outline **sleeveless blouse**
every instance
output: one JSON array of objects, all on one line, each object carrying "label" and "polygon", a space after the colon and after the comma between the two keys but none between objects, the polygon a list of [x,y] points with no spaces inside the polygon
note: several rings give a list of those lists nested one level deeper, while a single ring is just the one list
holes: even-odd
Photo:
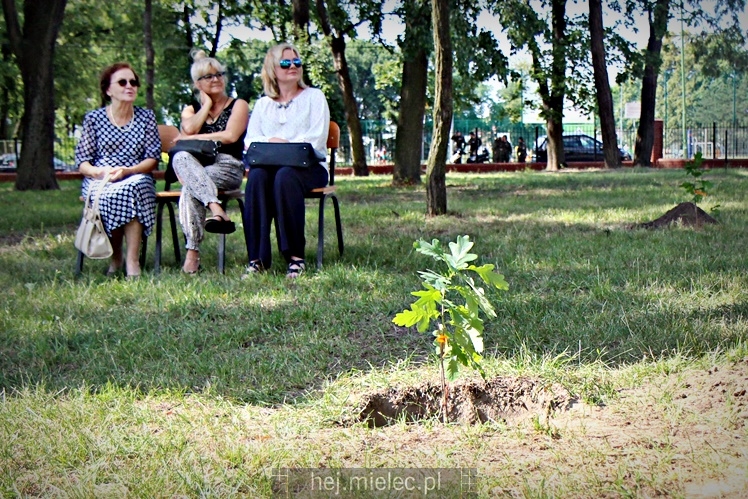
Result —
[{"label": "sleeveless blouse", "polygon": [[[222,111],[213,123],[204,122],[198,133],[201,134],[207,134],[225,131],[230,117],[232,109],[237,100],[233,99],[231,103]],[[218,150],[219,153],[229,154],[237,159],[242,160],[244,145],[244,138],[246,134],[246,129],[236,142],[230,144],[222,143]],[[199,112],[201,105],[198,101],[192,104],[195,113]]]}]

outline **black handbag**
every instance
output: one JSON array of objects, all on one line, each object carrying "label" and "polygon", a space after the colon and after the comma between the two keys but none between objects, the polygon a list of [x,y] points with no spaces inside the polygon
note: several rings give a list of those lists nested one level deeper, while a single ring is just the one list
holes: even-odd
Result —
[{"label": "black handbag", "polygon": [[250,168],[255,167],[270,167],[286,166],[302,168],[307,168],[314,164],[319,164],[320,160],[316,155],[311,143],[284,143],[252,142],[245,153],[244,161],[246,166]]},{"label": "black handbag", "polygon": [[214,164],[221,144],[221,141],[205,140],[188,139],[186,140],[180,140],[168,151],[169,159],[165,175],[165,180],[170,183],[177,182],[177,177],[172,164],[174,155],[178,152],[185,152],[189,153],[193,156],[204,166]]}]

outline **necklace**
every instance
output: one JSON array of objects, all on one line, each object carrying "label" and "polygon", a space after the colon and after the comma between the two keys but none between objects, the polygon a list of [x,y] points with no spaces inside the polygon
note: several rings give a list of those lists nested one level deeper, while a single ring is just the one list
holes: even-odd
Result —
[{"label": "necklace", "polygon": [[278,109],[288,109],[290,105],[294,102],[295,97],[298,96],[299,92],[298,89],[297,89],[285,103],[281,102],[277,102],[277,105]]},{"label": "necklace", "polygon": [[220,110],[215,116],[209,113],[209,117],[207,121],[208,121],[209,124],[213,124],[220,116],[226,108],[228,104],[231,99],[227,98]]},{"label": "necklace", "polygon": [[277,107],[280,109],[288,109],[288,108],[293,102],[293,98],[284,103],[277,103]]},{"label": "necklace", "polygon": [[132,128],[134,119],[134,113],[127,121],[124,126],[119,125],[116,120],[111,106],[108,106],[107,109],[110,120],[115,127],[124,132],[128,132]]}]

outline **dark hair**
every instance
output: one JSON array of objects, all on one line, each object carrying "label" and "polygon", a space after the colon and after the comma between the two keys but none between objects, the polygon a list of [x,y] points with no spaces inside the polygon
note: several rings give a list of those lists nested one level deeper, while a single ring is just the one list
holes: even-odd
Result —
[{"label": "dark hair", "polygon": [[104,106],[111,101],[111,97],[106,93],[111,84],[111,78],[113,74],[122,69],[128,69],[132,71],[138,81],[139,77],[130,64],[126,62],[117,62],[105,68],[100,75],[100,88],[102,100],[102,106]]}]

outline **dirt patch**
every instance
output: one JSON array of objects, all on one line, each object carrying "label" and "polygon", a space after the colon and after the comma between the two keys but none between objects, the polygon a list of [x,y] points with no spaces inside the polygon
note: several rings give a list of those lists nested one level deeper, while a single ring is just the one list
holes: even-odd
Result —
[{"label": "dirt patch", "polygon": [[[486,381],[474,380],[453,383],[448,386],[448,421],[470,424],[492,421],[513,421],[537,416],[544,419],[553,411],[566,409],[572,405],[574,400],[567,390],[560,385],[527,378],[515,378],[503,377]],[[366,423],[371,427],[383,427],[402,420],[413,422],[433,418],[441,418],[442,391],[440,385],[428,382],[414,387],[394,388],[368,395],[364,397],[357,421]]]},{"label": "dirt patch", "polygon": [[676,224],[693,227],[701,227],[705,224],[718,224],[717,220],[712,217],[692,202],[685,202],[679,204],[667,212],[662,216],[652,221],[640,224],[636,224],[631,228],[640,228],[653,229],[666,227],[672,224]]},{"label": "dirt patch", "polygon": [[[598,499],[602,497],[684,497],[696,499],[743,499],[748,497],[748,358],[717,366],[654,374],[646,379],[629,379],[637,385],[623,388],[605,405],[591,405],[573,399],[562,387],[532,379],[501,378],[455,384],[450,400],[464,400],[463,410],[468,421],[479,422],[470,390],[483,387],[493,401],[493,416],[506,420],[506,426],[489,424],[447,425],[421,423],[391,425],[369,432],[330,430],[337,439],[349,439],[340,453],[334,453],[334,462],[351,467],[360,466],[362,454],[376,466],[442,466],[448,449],[448,462],[478,469],[486,484],[486,497],[568,497]],[[402,419],[414,421],[429,414],[438,419],[440,398],[439,387],[425,382],[417,386],[379,391],[359,398],[353,415],[372,425],[392,423],[397,408]]]}]

